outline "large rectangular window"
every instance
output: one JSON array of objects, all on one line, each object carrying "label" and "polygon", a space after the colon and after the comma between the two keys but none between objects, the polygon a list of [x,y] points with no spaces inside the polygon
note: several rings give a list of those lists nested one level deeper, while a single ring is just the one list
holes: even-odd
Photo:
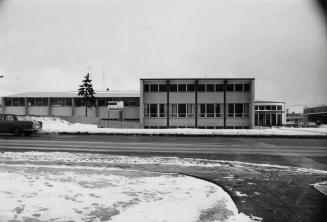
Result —
[{"label": "large rectangular window", "polygon": [[244,109],[243,114],[244,112],[244,117],[249,117],[249,104],[247,103],[244,104]]},{"label": "large rectangular window", "polygon": [[215,85],[216,89],[217,92],[221,92],[224,91],[223,87],[225,86],[222,84],[217,84]]},{"label": "large rectangular window", "polygon": [[207,84],[207,90],[205,91],[210,92],[214,92],[215,90],[215,85],[213,84]]},{"label": "large rectangular window", "polygon": [[278,126],[282,126],[282,114],[277,114],[277,124]]},{"label": "large rectangular window", "polygon": [[187,117],[193,117],[194,116],[193,109],[193,104],[187,104]]},{"label": "large rectangular window", "polygon": [[206,113],[207,115],[205,116],[210,117],[214,117],[215,112],[214,109],[214,104],[205,104],[207,105],[206,109]]},{"label": "large rectangular window", "polygon": [[195,90],[195,84],[187,84],[187,91],[190,92],[194,92]]},{"label": "large rectangular window", "polygon": [[238,103],[236,104],[235,105],[235,117],[242,117],[243,115],[243,104]]},{"label": "large rectangular window", "polygon": [[200,104],[200,117],[205,117],[206,115],[205,116],[206,111],[205,108],[206,110],[206,105],[204,104]]},{"label": "large rectangular window", "polygon": [[177,92],[177,84],[170,84],[169,88],[170,86],[170,92]]},{"label": "large rectangular window", "polygon": [[277,125],[276,114],[272,113],[274,114],[270,114],[272,115],[272,126],[276,126]]},{"label": "large rectangular window", "polygon": [[48,98],[29,98],[28,101],[28,105],[31,106],[48,106]]},{"label": "large rectangular window", "polygon": [[221,117],[222,115],[221,114],[220,107],[221,109],[221,104],[215,104],[215,111],[216,117]]},{"label": "large rectangular window", "polygon": [[144,89],[143,91],[145,92],[149,92],[150,91],[150,87],[149,84],[144,84],[143,90]]},{"label": "large rectangular window", "polygon": [[25,106],[25,99],[23,98],[5,98],[4,101],[5,102],[5,106]]},{"label": "large rectangular window", "polygon": [[201,92],[205,92],[205,84],[198,84],[198,91]]},{"label": "large rectangular window", "polygon": [[178,117],[186,117],[186,112],[187,114],[186,108],[186,104],[178,104]]},{"label": "large rectangular window", "polygon": [[167,85],[165,84],[159,84],[159,92],[166,92],[167,90]]},{"label": "large rectangular window", "polygon": [[178,91],[181,92],[186,92],[186,84],[178,84]]},{"label": "large rectangular window", "polygon": [[258,126],[259,124],[259,115],[257,114],[255,114],[255,126]]},{"label": "large rectangular window", "polygon": [[144,104],[144,117],[149,117],[149,104]]},{"label": "large rectangular window", "polygon": [[243,91],[243,84],[235,84],[235,91],[239,91],[237,92]]},{"label": "large rectangular window", "polygon": [[234,104],[228,104],[228,117],[234,117]]},{"label": "large rectangular window", "polygon": [[277,106],[277,110],[282,110],[282,106]]},{"label": "large rectangular window", "polygon": [[150,84],[150,92],[158,92],[158,84]]},{"label": "large rectangular window", "polygon": [[51,105],[54,106],[71,106],[72,104],[72,102],[71,98],[51,98],[50,101],[51,101]]},{"label": "large rectangular window", "polygon": [[166,104],[159,104],[159,117],[166,117]]},{"label": "large rectangular window", "polygon": [[245,92],[249,92],[250,90],[250,84],[244,84],[244,90]]},{"label": "large rectangular window", "polygon": [[177,104],[171,104],[171,109],[172,117],[177,117]]},{"label": "large rectangular window", "polygon": [[157,104],[149,104],[150,106],[150,117],[158,117],[158,109]]},{"label": "large rectangular window", "polygon": [[226,87],[226,91],[234,91],[234,84],[227,84]]}]

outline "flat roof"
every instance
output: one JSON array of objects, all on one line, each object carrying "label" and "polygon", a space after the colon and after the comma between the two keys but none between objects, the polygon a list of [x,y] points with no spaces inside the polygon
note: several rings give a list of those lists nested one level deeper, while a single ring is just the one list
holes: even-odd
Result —
[{"label": "flat roof", "polygon": [[255,103],[284,103],[286,102],[274,101],[263,101],[257,100],[259,101],[255,101]]},{"label": "flat roof", "polygon": [[[74,92],[29,92],[13,94],[10,95],[2,96],[2,98],[6,98],[10,97],[11,98],[15,97],[16,99],[17,97],[24,98],[74,98],[82,97],[77,95],[78,91]],[[140,95],[139,91],[111,91],[107,92],[101,91],[103,92],[95,92],[95,97],[98,98],[118,97],[140,97]]]},{"label": "flat roof", "polygon": [[256,78],[142,78],[139,80],[253,80]]}]

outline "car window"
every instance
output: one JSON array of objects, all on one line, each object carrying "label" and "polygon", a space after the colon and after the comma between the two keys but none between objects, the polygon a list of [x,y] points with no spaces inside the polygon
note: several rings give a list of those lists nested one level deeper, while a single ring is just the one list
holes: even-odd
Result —
[{"label": "car window", "polygon": [[6,120],[9,121],[14,121],[14,120],[13,116],[9,115],[7,117],[6,115]]}]

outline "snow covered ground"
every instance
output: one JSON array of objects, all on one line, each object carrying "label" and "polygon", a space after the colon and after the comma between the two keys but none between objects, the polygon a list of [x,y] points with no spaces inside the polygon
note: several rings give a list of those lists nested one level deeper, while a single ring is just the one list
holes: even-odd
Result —
[{"label": "snow covered ground", "polygon": [[0,187],[0,221],[117,221],[121,222],[128,221],[184,221],[260,221],[260,217],[253,219],[239,212],[229,195],[219,187],[211,183],[191,177],[174,174],[163,174],[110,168],[59,166],[52,165],[14,164],[0,164],[0,176],[1,180]]},{"label": "snow covered ground", "polygon": [[276,136],[280,135],[285,136],[327,136],[327,126],[323,125],[318,128],[292,128],[284,127],[268,129],[218,129],[214,130],[208,129],[125,129],[103,128],[99,128],[95,125],[75,123],[73,124],[59,118],[55,117],[29,117],[27,118],[43,122],[43,128],[41,132],[50,133],[80,133],[103,134],[128,134],[151,135],[241,135],[264,136]]}]

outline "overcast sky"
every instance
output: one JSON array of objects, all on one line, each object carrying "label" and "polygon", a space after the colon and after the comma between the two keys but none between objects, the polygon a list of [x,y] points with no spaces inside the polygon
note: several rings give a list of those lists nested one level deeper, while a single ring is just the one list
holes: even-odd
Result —
[{"label": "overcast sky", "polygon": [[108,87],[112,90],[139,90],[139,78],[190,77],[209,77],[213,78],[230,77],[256,77],[256,99],[284,101],[290,104],[310,104],[327,103],[327,36],[326,25],[313,0],[93,0],[0,0],[0,75],[5,75],[0,81],[0,96],[16,92],[35,91],[67,91],[76,90],[90,65],[95,89],[100,90]]}]

